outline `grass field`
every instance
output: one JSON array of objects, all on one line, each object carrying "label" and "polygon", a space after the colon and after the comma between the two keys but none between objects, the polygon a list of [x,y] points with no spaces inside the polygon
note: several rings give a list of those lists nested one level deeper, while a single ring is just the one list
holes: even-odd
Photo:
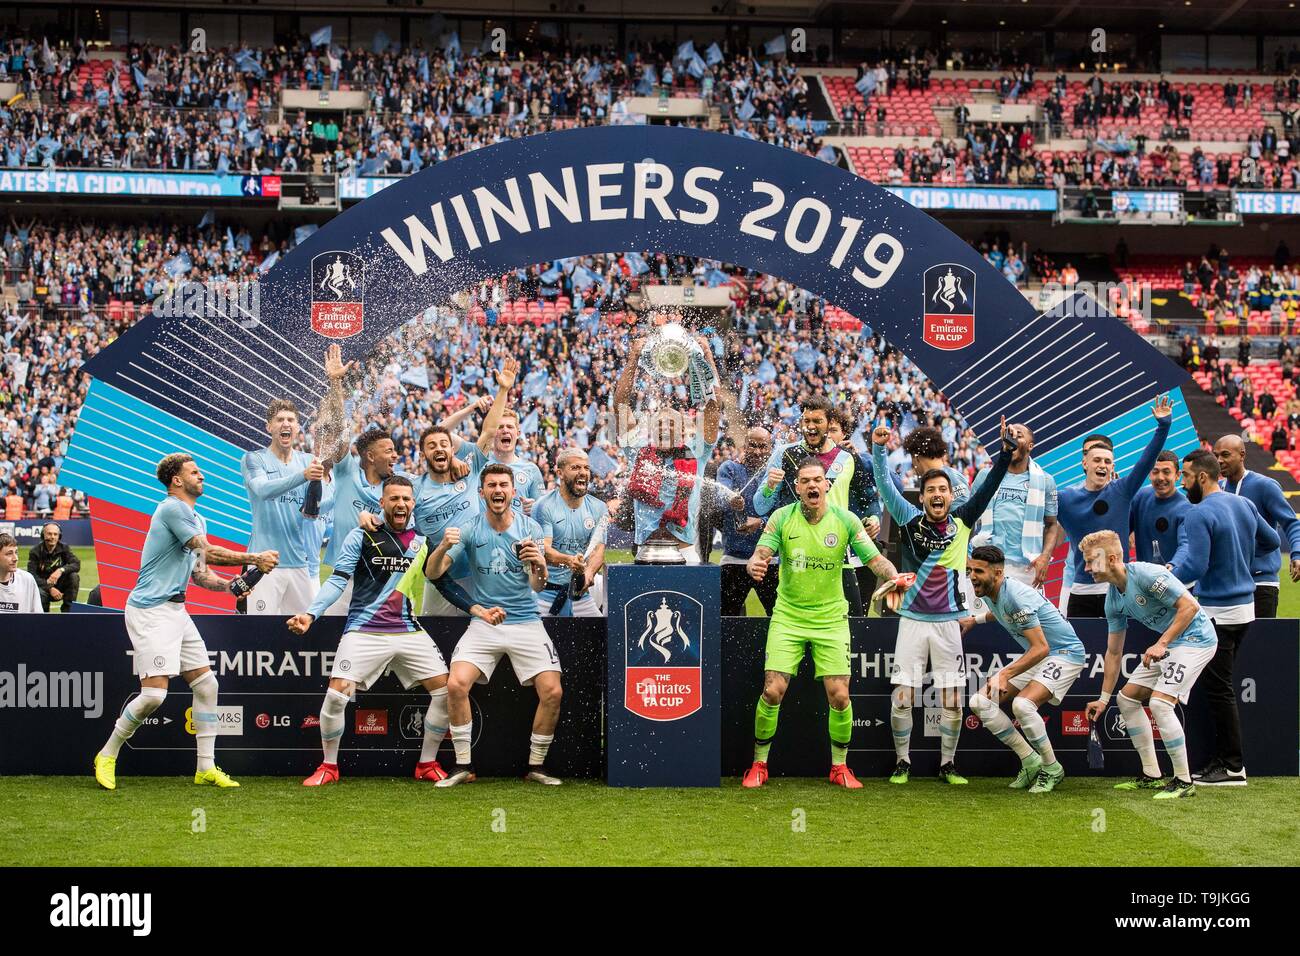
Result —
[{"label": "grass field", "polygon": [[817,780],[775,780],[759,792],[743,791],[733,778],[717,790],[618,790],[593,782],[571,782],[554,789],[498,779],[444,791],[407,779],[352,778],[322,790],[305,791],[297,778],[244,778],[240,790],[201,789],[182,779],[122,777],[116,793],[101,791],[90,776],[0,778],[0,865],[481,865],[1139,865],[1293,865],[1300,856],[1300,820],[1288,810],[1300,797],[1300,780],[1254,778],[1246,790],[1202,789],[1193,799],[1159,803],[1142,793],[1118,793],[1103,779],[1070,779],[1055,793],[1038,797],[1007,791],[1001,779],[974,779],[968,788],[952,788],[924,778],[901,788],[876,780],[852,794]]}]

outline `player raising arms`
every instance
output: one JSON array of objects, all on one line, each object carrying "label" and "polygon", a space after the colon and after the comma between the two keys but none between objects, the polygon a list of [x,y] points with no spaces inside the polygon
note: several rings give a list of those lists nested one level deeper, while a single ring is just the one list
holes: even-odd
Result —
[{"label": "player raising arms", "polygon": [[966,679],[959,619],[969,615],[959,578],[965,573],[971,525],[982,515],[996,493],[1018,447],[1018,439],[1007,429],[1005,418],[1001,422],[1002,451],[977,493],[955,508],[950,476],[935,467],[919,476],[921,510],[905,499],[889,476],[884,450],[892,435],[887,425],[877,426],[873,432],[873,471],[884,503],[900,530],[900,555],[904,571],[915,574],[915,580],[903,595],[898,612],[900,616],[891,682],[895,685],[890,716],[898,763],[889,781],[904,785],[910,778],[910,743],[915,689],[922,685],[927,657],[935,686],[942,698],[940,779],[955,786],[968,783],[956,770],[955,757],[961,725],[960,690]]},{"label": "player raising arms", "polygon": [[414,774],[417,780],[440,781],[448,776],[436,760],[437,750],[448,729],[447,664],[429,635],[418,625],[412,601],[423,586],[423,568],[427,550],[424,539],[411,524],[415,504],[413,484],[407,476],[393,474],[383,481],[381,504],[384,524],[375,531],[354,527],[342,543],[333,571],[308,611],[287,619],[289,631],[300,636],[352,585],[346,624],[335,655],[330,679],[319,717],[324,760],[302,785],[316,788],[339,781],[338,754],[344,729],[346,707],[355,689],[368,690],[390,670],[407,690],[419,684],[432,695],[425,714],[422,750]]},{"label": "player raising arms", "polygon": [[[308,609],[320,588],[320,576],[311,572],[320,557],[320,534],[315,516],[303,515],[304,500],[312,486],[325,480],[325,467],[321,460],[295,448],[302,434],[297,408],[289,399],[277,398],[266,407],[266,430],[270,435],[270,446],[246,452],[239,467],[252,509],[252,535],[248,549],[277,551],[280,558],[275,570],[260,580],[247,602],[249,614],[295,614]],[[337,446],[338,420],[324,421],[342,406],[339,385],[355,363],[344,363],[340,346],[332,345],[325,352],[325,376],[329,383],[317,422],[317,437],[326,436],[331,454]],[[321,484],[315,486],[324,494]]]},{"label": "player raising arms", "polygon": [[[240,786],[214,763],[217,711],[218,681],[210,667],[207,647],[185,608],[185,592],[190,581],[207,590],[245,595],[261,576],[275,568],[279,555],[272,550],[255,554],[232,551],[207,543],[205,519],[194,509],[204,490],[204,478],[190,454],[175,452],[162,458],[155,473],[168,494],[153,512],[141,557],[140,575],[126,602],[125,625],[132,644],[134,668],[141,681],[141,694],[127,703],[114,726],[111,736],[94,759],[95,780],[108,791],[116,789],[115,763],[122,745],[165,700],[170,678],[179,674],[192,689],[197,761],[194,783],[225,788]],[[218,575],[208,565],[238,566],[246,564],[257,566],[232,580]]]},{"label": "player raising arms", "polygon": [[[1116,789],[1156,789],[1155,799],[1178,799],[1196,794],[1189,768],[1184,730],[1174,708],[1178,702],[1186,703],[1198,676],[1215,655],[1218,641],[1213,623],[1173,572],[1162,566],[1140,562],[1125,563],[1120,537],[1113,531],[1102,530],[1089,534],[1078,544],[1092,578],[1109,586],[1104,602],[1108,633],[1101,698],[1086,705],[1089,720],[1101,719],[1118,679],[1129,617],[1161,635],[1156,642],[1143,652],[1140,663],[1118,695],[1118,703],[1129,737],[1141,757],[1143,772],[1137,779],[1119,784]],[[1163,785],[1153,739],[1151,723],[1142,705],[1149,702],[1175,773],[1167,785]]]},{"label": "player raising arms", "polygon": [[[983,600],[984,609],[978,615],[961,619],[963,633],[976,624],[996,619],[1026,652],[989,679],[982,691],[971,697],[970,708],[989,730],[1021,758],[1022,768],[1009,787],[1036,793],[1053,791],[1065,774],[1056,758],[1039,710],[1047,701],[1059,706],[1086,663],[1084,646],[1074,630],[1047,599],[1030,585],[1005,574],[1005,556],[997,546],[986,545],[973,549],[966,563],[975,595]],[[1018,732],[1000,706],[1009,702],[1020,727]]]},{"label": "player raising arms", "polygon": [[561,703],[561,669],[558,657],[540,620],[535,594],[545,587],[547,570],[540,544],[543,529],[532,519],[511,507],[515,497],[514,474],[507,465],[493,463],[484,468],[481,477],[482,511],[462,528],[448,527],[426,563],[426,576],[440,583],[461,555],[467,556],[470,575],[469,593],[451,581],[442,582],[444,596],[474,617],[453,651],[449,684],[450,730],[456,754],[456,769],[437,786],[452,786],[475,780],[471,754],[472,716],[468,694],[474,682],[487,684],[502,656],[507,656],[522,686],[534,685],[539,699],[530,739],[530,758],[525,780],[557,786],[562,781],[546,772],[544,762],[553,740]]},{"label": "player raising arms", "polygon": [[[427,470],[415,482],[414,526],[427,540],[436,544],[447,526],[462,526],[479,511],[479,474],[486,461],[484,455],[503,413],[519,368],[517,360],[508,357],[497,374],[498,392],[490,401],[477,446],[465,441],[452,433],[444,424],[432,425],[420,437],[418,446]],[[432,616],[457,616],[463,613],[447,601],[433,582],[426,582],[421,613]],[[359,527],[376,531],[382,523],[381,516],[363,510],[358,516]],[[452,579],[462,581],[469,574],[463,560],[452,572]],[[478,408],[487,396],[467,407]],[[466,462],[460,455],[467,455],[472,461]]]},{"label": "player raising arms", "polygon": [[[502,464],[508,466],[514,474],[516,493],[512,506],[525,515],[530,515],[535,502],[545,491],[545,482],[537,465],[532,461],[519,455],[516,450],[520,439],[520,420],[516,409],[503,407],[494,417],[490,411],[481,428],[479,440],[465,449],[462,445],[463,440],[455,434],[455,428],[469,415],[482,408],[481,398],[440,422],[455,438],[455,451],[457,455],[465,454],[473,470],[478,473],[488,464]],[[508,394],[518,373],[519,363],[514,359],[507,359],[497,379],[501,385],[503,375],[509,375],[511,384],[503,389]]]},{"label": "player raising arms", "polygon": [[852,731],[852,707],[849,693],[850,635],[841,569],[846,551],[851,550],[879,577],[895,578],[896,568],[876,549],[861,520],[846,508],[828,503],[830,486],[822,460],[811,456],[798,467],[794,481],[798,501],[777,509],[770,518],[748,565],[750,576],[761,582],[772,556],[779,554],[781,573],[767,637],[764,687],[756,708],[754,763],[741,781],[745,788],[759,787],[768,779],[767,758],[775,734],[781,701],[804,656],[806,646],[811,645],[816,678],[823,680],[829,703],[829,731],[831,742],[830,782],[852,790],[862,786],[845,762]]}]

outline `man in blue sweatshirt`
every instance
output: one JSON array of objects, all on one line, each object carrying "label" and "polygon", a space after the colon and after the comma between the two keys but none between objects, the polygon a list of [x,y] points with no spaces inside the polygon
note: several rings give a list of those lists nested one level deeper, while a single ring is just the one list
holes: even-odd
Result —
[{"label": "man in blue sweatshirt", "polygon": [[[1289,554],[1289,571],[1293,582],[1300,581],[1300,522],[1277,481],[1273,478],[1245,469],[1245,444],[1239,436],[1227,435],[1216,441],[1215,450],[1222,476],[1221,485],[1228,493],[1248,498],[1287,543]],[[1258,552],[1252,564],[1252,575],[1255,581],[1255,617],[1260,618],[1276,618],[1279,593],[1279,574],[1282,556],[1280,548],[1269,552]]]},{"label": "man in blue sweatshirt", "polygon": [[1217,651],[1205,668],[1203,684],[1215,726],[1216,748],[1214,757],[1194,779],[1207,785],[1246,786],[1236,693],[1232,674],[1235,656],[1255,614],[1255,583],[1250,569],[1258,552],[1276,550],[1281,542],[1276,532],[1247,498],[1223,492],[1219,485],[1220,468],[1213,453],[1201,450],[1183,457],[1182,483],[1192,507],[1185,515],[1179,538],[1179,547],[1168,567],[1183,584],[1198,582],[1198,601],[1213,623],[1218,639]]},{"label": "man in blue sweatshirt", "polygon": [[768,573],[761,582],[755,582],[748,573],[747,564],[757,545],[765,523],[754,509],[753,494],[766,477],[765,462],[772,448],[772,436],[766,428],[755,426],[747,430],[745,447],[740,458],[724,461],[718,468],[716,481],[727,490],[742,497],[744,502],[743,512],[727,507],[722,516],[721,613],[725,616],[745,616],[745,601],[752,587],[766,611],[770,616],[777,597],[778,574]]},{"label": "man in blue sweatshirt", "polygon": [[1083,483],[1060,490],[1058,498],[1058,521],[1072,543],[1071,558],[1073,574],[1067,611],[1068,617],[1101,617],[1105,615],[1105,603],[1108,585],[1095,580],[1087,568],[1078,544],[1090,533],[1111,529],[1123,543],[1129,540],[1129,515],[1132,499],[1145,482],[1168,435],[1172,419],[1172,405],[1167,395],[1157,396],[1152,412],[1156,420],[1156,428],[1144,451],[1127,476],[1120,480],[1114,480],[1114,452],[1101,443],[1093,444],[1085,457],[1085,477]]},{"label": "man in blue sweatshirt", "polygon": [[1131,504],[1129,521],[1138,562],[1165,564],[1171,561],[1178,547],[1179,531],[1186,513],[1192,506],[1186,496],[1178,492],[1179,457],[1173,452],[1166,450],[1160,452],[1150,473],[1150,484],[1139,491]]}]

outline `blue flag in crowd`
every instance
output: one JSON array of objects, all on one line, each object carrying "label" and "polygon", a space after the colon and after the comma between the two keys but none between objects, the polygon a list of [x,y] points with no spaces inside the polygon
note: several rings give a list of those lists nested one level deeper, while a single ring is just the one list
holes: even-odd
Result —
[{"label": "blue flag in crowd", "polygon": [[305,241],[319,228],[317,224],[312,223],[297,227],[294,231],[294,244],[297,245]]},{"label": "blue flag in crowd", "polygon": [[717,64],[723,60],[723,53],[718,45],[715,41],[707,49],[705,55],[706,64],[710,66]]},{"label": "blue flag in crowd", "polygon": [[149,85],[146,77],[139,67],[133,67],[133,76],[135,84],[139,90],[143,90]]},{"label": "blue flag in crowd", "polygon": [[741,119],[746,121],[752,118],[756,113],[756,109],[753,104],[751,96],[747,95],[745,100],[737,110],[736,115]]},{"label": "blue flag in crowd", "polygon": [[313,47],[320,46],[328,46],[332,41],[332,26],[328,25],[318,29],[310,34],[310,41]]},{"label": "blue flag in crowd", "polygon": [[533,409],[520,423],[520,433],[526,435],[537,433],[539,426],[539,415],[537,409]]},{"label": "blue flag in crowd", "polygon": [[561,279],[562,271],[558,265],[553,265],[539,276],[541,281],[548,284],[552,284],[557,282]]},{"label": "blue flag in crowd", "polygon": [[572,273],[572,281],[574,289],[584,289],[593,285],[597,282],[597,277],[588,269],[584,266],[577,266]]},{"label": "blue flag in crowd", "polygon": [[860,93],[865,96],[874,92],[876,88],[876,79],[873,71],[867,70],[863,75],[855,84],[855,88]]},{"label": "blue flag in crowd", "polygon": [[270,253],[260,264],[258,268],[259,272],[264,273],[268,271],[278,262],[279,254],[278,250]]},{"label": "blue flag in crowd", "polygon": [[697,54],[692,57],[687,66],[687,72],[693,77],[697,79],[702,78],[707,69],[704,60]]},{"label": "blue flag in crowd", "polygon": [[716,268],[711,268],[706,271],[705,275],[706,283],[709,288],[715,288],[730,283],[730,276],[721,270]]},{"label": "blue flag in crowd", "polygon": [[427,366],[417,366],[406,370],[399,375],[399,382],[409,385],[427,390],[430,386]]},{"label": "blue flag in crowd", "polygon": [[689,61],[697,55],[692,41],[688,40],[679,45],[674,58],[674,62],[684,63]]},{"label": "blue flag in crowd", "polygon": [[175,279],[189,272],[192,268],[192,262],[190,257],[187,253],[183,252],[164,264],[164,270],[169,277]]},{"label": "blue flag in crowd", "polygon": [[236,248],[235,240],[231,228],[228,226],[226,230],[225,247],[224,247],[227,252],[233,252]]},{"label": "blue flag in crowd", "polygon": [[589,85],[593,85],[599,82],[602,76],[603,68],[601,64],[595,64],[586,71],[583,77],[583,83]]},{"label": "blue flag in crowd", "polygon": [[838,164],[838,154],[833,146],[825,145],[817,154],[817,158],[827,163]]},{"label": "blue flag in crowd", "polygon": [[777,36],[769,40],[764,43],[764,52],[769,55],[776,55],[786,53],[786,40],[784,34],[778,34]]},{"label": "blue flag in crowd", "polygon": [[651,270],[645,259],[641,254],[633,252],[629,252],[624,257],[633,275],[641,275]]},{"label": "blue flag in crowd", "polygon": [[445,55],[449,58],[458,58],[461,53],[461,45],[458,32],[452,31],[446,40],[443,47]]},{"label": "blue flag in crowd", "polygon": [[261,65],[255,58],[251,52],[247,50],[241,50],[235,56],[235,62],[241,73],[250,73],[260,78],[264,76],[264,71]]},{"label": "blue flag in crowd", "polygon": [[591,448],[588,457],[588,461],[591,471],[602,479],[618,468],[617,462],[600,446],[596,445]]},{"label": "blue flag in crowd", "polygon": [[421,55],[418,66],[418,72],[422,82],[428,83],[430,79],[429,59],[427,53]]},{"label": "blue flag in crowd", "polygon": [[215,223],[215,211],[212,209],[208,209],[200,221],[198,228],[200,231]]}]

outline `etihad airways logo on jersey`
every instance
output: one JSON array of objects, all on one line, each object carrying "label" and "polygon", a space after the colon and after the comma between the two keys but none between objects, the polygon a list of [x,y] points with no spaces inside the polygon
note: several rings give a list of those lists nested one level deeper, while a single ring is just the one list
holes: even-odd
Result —
[{"label": "etihad airways logo on jersey", "polygon": [[[438,526],[442,526],[449,522],[454,517],[467,509],[471,506],[471,501],[467,499],[461,499],[449,507],[432,512],[428,517],[428,523]],[[426,498],[421,503],[430,500]]]},{"label": "etihad airways logo on jersey", "polygon": [[25,664],[20,663],[15,671],[0,671],[0,708],[20,708],[81,709],[86,719],[100,718],[103,712],[103,672],[61,672],[29,671]]},{"label": "etihad airways logo on jersey", "polygon": [[369,562],[374,568],[385,574],[405,573],[410,568],[413,558],[404,555],[399,557],[377,554],[370,557]]}]

